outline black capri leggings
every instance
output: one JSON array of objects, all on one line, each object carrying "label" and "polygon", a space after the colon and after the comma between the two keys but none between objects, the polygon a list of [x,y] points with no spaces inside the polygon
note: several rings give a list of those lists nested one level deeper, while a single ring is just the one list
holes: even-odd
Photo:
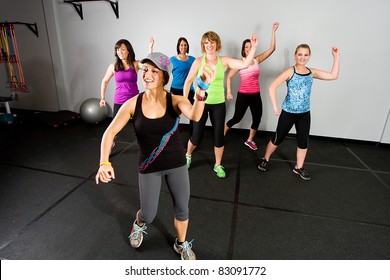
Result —
[{"label": "black capri leggings", "polygon": [[276,132],[273,138],[272,137],[272,142],[275,146],[279,146],[291,129],[293,125],[295,125],[296,131],[297,140],[297,144],[298,148],[303,149],[307,149],[310,129],[310,125],[311,119],[310,111],[301,114],[289,113],[283,110],[282,111],[278,121]]},{"label": "black capri leggings", "polygon": [[238,92],[235,107],[234,116],[225,124],[230,128],[231,128],[242,120],[245,114],[248,107],[249,107],[252,115],[252,122],[251,129],[258,130],[260,123],[262,115],[262,102],[261,98],[260,93],[252,94],[245,94]]},{"label": "black capri leggings", "polygon": [[[177,95],[184,96],[183,91],[183,89],[172,88],[172,86],[170,90],[172,94]],[[188,99],[192,105],[193,103],[194,105],[194,90],[190,90],[188,94]],[[192,135],[193,123],[194,122],[190,120],[189,123],[189,131],[190,135]]]},{"label": "black capri leggings", "polygon": [[201,118],[198,122],[193,122],[193,131],[192,135],[190,139],[193,145],[197,146],[200,142],[203,136],[205,125],[209,114],[210,116],[210,120],[213,128],[214,140],[214,146],[219,148],[224,146],[224,127],[225,123],[226,107],[224,102],[219,104],[205,104],[204,111]]},{"label": "black capri leggings", "polygon": [[[171,88],[170,91],[172,94],[177,95],[183,96],[184,95],[183,93],[183,89]],[[194,91],[192,90],[190,90],[188,94],[188,98],[191,104],[195,103],[194,102]]]},{"label": "black capri leggings", "polygon": [[114,102],[113,112],[113,116],[112,118],[114,119],[119,110],[123,104],[115,104]]}]

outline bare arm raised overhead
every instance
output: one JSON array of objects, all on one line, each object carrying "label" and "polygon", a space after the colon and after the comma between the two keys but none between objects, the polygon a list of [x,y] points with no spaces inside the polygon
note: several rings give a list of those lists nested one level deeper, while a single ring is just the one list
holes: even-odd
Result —
[{"label": "bare arm raised overhead", "polygon": [[233,58],[226,56],[221,57],[225,70],[228,68],[240,70],[240,69],[244,69],[248,67],[251,63],[254,58],[255,53],[258,45],[258,39],[256,35],[252,35],[250,40],[251,42],[252,47],[248,55],[244,60],[238,59]]},{"label": "bare arm raised overhead", "polygon": [[267,50],[260,54],[254,57],[258,63],[260,63],[265,60],[275,51],[276,47],[276,30],[277,30],[279,26],[279,22],[275,22],[272,27],[272,34],[270,46]]}]

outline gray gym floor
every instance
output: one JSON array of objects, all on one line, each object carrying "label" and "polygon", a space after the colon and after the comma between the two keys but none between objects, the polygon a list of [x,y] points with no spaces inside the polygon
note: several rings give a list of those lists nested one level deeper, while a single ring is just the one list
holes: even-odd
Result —
[{"label": "gray gym floor", "polygon": [[[260,131],[255,138],[260,150],[254,151],[243,145],[248,131],[233,129],[227,134],[223,163],[227,172],[227,179],[218,179],[213,170],[213,143],[209,127],[202,142],[193,156],[193,162],[189,171],[191,184],[189,240],[193,240],[193,247],[198,259],[208,260],[243,259],[255,260],[326,259],[344,260],[359,259],[367,260],[390,259],[390,146],[372,143],[312,137],[305,167],[312,176],[312,181],[304,181],[291,172],[295,157],[295,137],[288,137],[271,159],[269,171],[263,173],[256,168],[271,134]],[[66,127],[54,128],[32,119],[31,114],[19,112],[17,122],[11,125],[0,125],[0,259],[55,260],[84,259],[121,260],[175,260],[180,258],[172,248],[174,237],[172,222],[172,203],[167,188],[163,185],[157,217],[149,226],[142,245],[139,249],[131,248],[128,241],[129,232],[139,206],[137,170],[137,146],[132,126],[128,125],[118,137],[111,160],[116,169],[116,179],[113,183],[95,185],[94,178],[99,160],[100,139],[108,123],[90,126],[78,120]],[[188,139],[188,124],[180,127],[184,145]]]}]

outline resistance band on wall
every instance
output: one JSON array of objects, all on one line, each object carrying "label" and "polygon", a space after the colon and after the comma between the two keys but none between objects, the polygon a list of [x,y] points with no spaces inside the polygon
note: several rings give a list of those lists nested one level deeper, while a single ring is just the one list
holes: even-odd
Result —
[{"label": "resistance band on wall", "polygon": [[12,92],[22,92],[27,93],[29,91],[25,83],[24,76],[22,68],[21,61],[18,49],[16,37],[13,24],[7,24],[1,23],[0,42],[1,51],[0,58],[0,62],[6,64],[8,68],[9,80],[9,86]]}]

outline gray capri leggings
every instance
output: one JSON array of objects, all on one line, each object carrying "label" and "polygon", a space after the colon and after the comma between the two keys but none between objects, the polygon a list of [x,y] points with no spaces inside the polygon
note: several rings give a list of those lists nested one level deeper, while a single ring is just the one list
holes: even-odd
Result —
[{"label": "gray capri leggings", "polygon": [[161,189],[162,179],[164,176],[170,192],[173,201],[174,211],[174,217],[179,221],[186,221],[189,217],[189,206],[188,208],[190,193],[190,187],[188,169],[186,165],[181,167],[158,172],[143,174],[139,174],[139,182],[140,204],[141,208],[138,213],[138,217],[142,223],[151,224],[157,213],[160,191]]}]

